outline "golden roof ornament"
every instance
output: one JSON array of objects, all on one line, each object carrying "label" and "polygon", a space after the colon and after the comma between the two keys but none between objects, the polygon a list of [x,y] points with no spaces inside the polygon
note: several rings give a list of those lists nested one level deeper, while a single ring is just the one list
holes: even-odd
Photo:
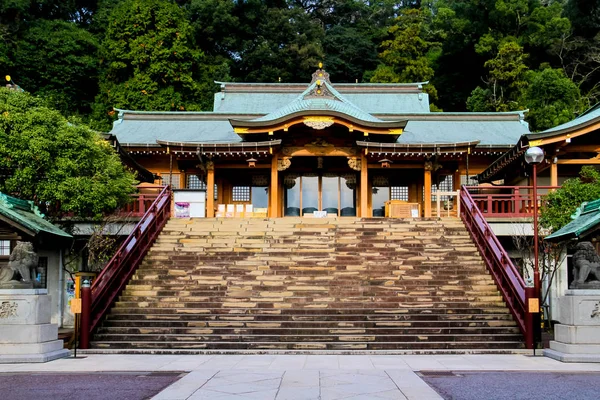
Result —
[{"label": "golden roof ornament", "polygon": [[319,67],[312,75],[312,77],[311,84],[315,83],[318,80],[322,82],[326,82],[330,84],[331,84],[329,77],[329,75],[323,68],[323,64],[319,62]]}]

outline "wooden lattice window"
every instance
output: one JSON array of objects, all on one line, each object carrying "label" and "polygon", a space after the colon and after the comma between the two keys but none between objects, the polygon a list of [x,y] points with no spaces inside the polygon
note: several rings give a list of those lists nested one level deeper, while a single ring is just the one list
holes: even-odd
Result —
[{"label": "wooden lattice window", "polygon": [[[207,186],[205,182],[199,179],[198,176],[194,175],[187,175],[187,182],[186,189],[206,190]],[[217,184],[215,184],[214,187],[214,199],[217,200]]]},{"label": "wooden lattice window", "polygon": [[172,175],[168,172],[166,172],[161,174],[162,182],[163,185],[171,185],[172,190],[173,189],[179,189],[180,187],[180,176],[177,172],[177,174],[172,174]]},{"label": "wooden lattice window", "polygon": [[391,200],[399,200],[408,201],[408,187],[391,186]]},{"label": "wooden lattice window", "polygon": [[232,192],[232,200],[235,202],[249,202],[251,198],[251,190],[249,186],[234,186]]},{"label": "wooden lattice window", "polygon": [[0,240],[0,256],[9,256],[10,254],[10,241],[8,240]]}]

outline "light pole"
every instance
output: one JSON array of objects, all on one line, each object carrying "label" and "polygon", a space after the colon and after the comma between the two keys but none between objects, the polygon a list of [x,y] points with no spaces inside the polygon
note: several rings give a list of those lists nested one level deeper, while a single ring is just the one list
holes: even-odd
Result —
[{"label": "light pole", "polygon": [[534,241],[533,245],[534,249],[534,275],[533,273],[535,299],[538,301],[538,306],[536,318],[533,319],[534,338],[533,349],[535,355],[536,342],[539,337],[540,323],[539,307],[540,291],[539,256],[538,253],[539,249],[538,236],[538,215],[537,182],[537,165],[543,161],[544,157],[544,151],[538,147],[530,147],[525,154],[525,161],[533,166],[533,219]]}]

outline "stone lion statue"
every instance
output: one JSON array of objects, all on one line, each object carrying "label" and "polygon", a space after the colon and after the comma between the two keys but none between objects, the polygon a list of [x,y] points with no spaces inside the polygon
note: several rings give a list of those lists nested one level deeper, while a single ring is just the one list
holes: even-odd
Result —
[{"label": "stone lion statue", "polygon": [[[578,243],[575,247],[575,252],[573,256],[574,275],[574,279],[570,286],[570,287],[575,289],[580,288],[597,287],[596,283],[600,286],[600,257],[596,252],[592,243],[588,241]],[[588,279],[592,281],[587,283]]]},{"label": "stone lion statue", "polygon": [[0,270],[0,287],[23,288],[30,288],[34,286],[33,283],[31,271],[36,269],[38,264],[38,257],[31,242],[21,242],[19,241],[11,253],[9,259],[8,265],[4,267]]}]

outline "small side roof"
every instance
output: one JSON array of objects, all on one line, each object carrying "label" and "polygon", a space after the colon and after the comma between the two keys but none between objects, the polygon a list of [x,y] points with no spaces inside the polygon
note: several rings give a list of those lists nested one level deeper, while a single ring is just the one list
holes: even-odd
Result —
[{"label": "small side roof", "polygon": [[600,103],[599,103],[571,121],[543,131],[534,133],[524,133],[516,143],[513,148],[499,158],[484,171],[477,176],[478,182],[487,182],[492,181],[498,177],[506,167],[508,168],[525,153],[528,147],[533,146],[542,146],[554,143],[585,134],[600,128]]},{"label": "small side roof", "polygon": [[402,135],[397,140],[398,143],[438,143],[479,141],[478,147],[484,146],[499,147],[507,148],[513,145],[519,138],[522,135],[528,131],[528,126],[517,119],[513,120],[495,121],[471,119],[465,119],[463,120],[433,120],[429,121],[423,120],[409,120]]},{"label": "small side roof", "polygon": [[528,135],[529,140],[534,140],[547,138],[571,132],[588,126],[600,122],[600,102],[571,121],[562,124],[537,133],[532,133]]},{"label": "small side roof", "polygon": [[563,227],[545,238],[546,241],[558,242],[575,239],[586,236],[597,229],[600,222],[600,199],[590,202],[584,202],[571,217],[574,220]]},{"label": "small side roof", "polygon": [[122,146],[134,147],[158,146],[157,141],[180,142],[206,142],[225,143],[229,142],[234,143],[243,141],[234,131],[233,128],[227,119],[218,120],[174,119],[164,115],[164,119],[158,120],[154,118],[146,119],[141,118],[116,120],[111,133],[117,137]]},{"label": "small side roof", "polygon": [[32,201],[21,200],[5,194],[0,193],[0,218],[9,224],[14,226],[32,236],[37,236],[41,234],[49,235],[55,238],[62,239],[72,239],[72,236],[46,220]]}]

